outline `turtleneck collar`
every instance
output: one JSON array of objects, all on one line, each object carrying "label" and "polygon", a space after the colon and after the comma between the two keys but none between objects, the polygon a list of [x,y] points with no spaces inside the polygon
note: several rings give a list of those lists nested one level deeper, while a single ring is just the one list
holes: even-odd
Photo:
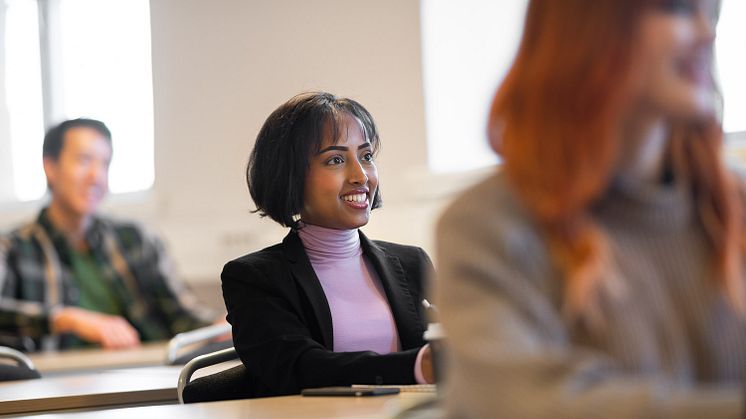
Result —
[{"label": "turtleneck collar", "polygon": [[691,222],[694,214],[693,202],[687,184],[677,179],[670,183],[647,183],[618,178],[613,181],[609,190],[606,195],[596,206],[597,214],[603,217],[610,217],[624,223],[629,223],[657,230],[666,229],[677,229]]},{"label": "turtleneck collar", "polygon": [[357,229],[343,230],[332,229],[310,224],[302,223],[297,231],[311,263],[321,263],[329,261],[336,261],[360,256],[362,251],[359,233]]}]

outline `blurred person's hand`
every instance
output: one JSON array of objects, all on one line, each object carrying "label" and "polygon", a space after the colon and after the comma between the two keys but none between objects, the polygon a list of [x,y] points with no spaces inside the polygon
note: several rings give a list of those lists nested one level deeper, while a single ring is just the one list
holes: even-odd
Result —
[{"label": "blurred person's hand", "polygon": [[423,377],[428,384],[434,384],[435,382],[433,359],[431,346],[427,345],[424,350],[421,361],[421,369]]},{"label": "blurred person's hand", "polygon": [[55,313],[51,319],[52,328],[55,333],[71,333],[88,342],[100,344],[104,349],[119,349],[135,347],[140,345],[140,339],[137,331],[123,317],[105,314],[74,307],[67,307]]}]

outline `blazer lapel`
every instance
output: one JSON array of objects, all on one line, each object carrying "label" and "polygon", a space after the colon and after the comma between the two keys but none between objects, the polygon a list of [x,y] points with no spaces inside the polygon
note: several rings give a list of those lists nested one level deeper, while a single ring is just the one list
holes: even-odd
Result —
[{"label": "blazer lapel", "polygon": [[292,231],[283,239],[283,248],[291,269],[293,275],[302,289],[306,294],[316,317],[319,322],[323,343],[326,348],[333,351],[333,341],[332,320],[329,305],[322,287],[312,267],[301,241],[296,232]]},{"label": "blazer lapel", "polygon": [[388,253],[369,239],[360,230],[360,238],[364,253],[372,262],[379,276],[386,294],[396,323],[397,329],[403,350],[421,346],[424,332],[423,323],[416,305],[420,303],[415,300],[408,288],[406,277],[398,257]]}]

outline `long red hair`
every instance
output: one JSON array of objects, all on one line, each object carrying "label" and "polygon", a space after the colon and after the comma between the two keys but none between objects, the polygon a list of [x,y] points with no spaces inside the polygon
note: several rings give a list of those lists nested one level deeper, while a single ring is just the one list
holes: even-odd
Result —
[{"label": "long red hair", "polygon": [[[637,78],[634,44],[638,24],[652,0],[532,0],[529,4],[522,41],[515,61],[498,91],[491,107],[489,131],[491,145],[503,158],[503,167],[509,182],[521,201],[545,229],[550,253],[566,280],[565,307],[572,314],[582,314],[594,300],[593,293],[607,265],[608,251],[604,234],[588,217],[588,207],[605,193],[613,176],[622,140],[620,133],[622,116],[629,107]],[[673,127],[669,144],[669,157],[676,173],[688,179],[697,211],[713,253],[713,263],[718,274],[715,279],[738,310],[745,308],[741,275],[742,235],[740,196],[734,180],[725,167],[720,155],[722,139],[721,126],[715,119],[707,122],[699,122]]]}]

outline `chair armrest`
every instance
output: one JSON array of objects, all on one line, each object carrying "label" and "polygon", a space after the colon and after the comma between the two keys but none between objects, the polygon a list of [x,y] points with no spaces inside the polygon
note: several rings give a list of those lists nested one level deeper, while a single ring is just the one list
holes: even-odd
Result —
[{"label": "chair armrest", "polygon": [[8,347],[0,346],[0,358],[6,358],[11,359],[15,361],[20,365],[24,366],[31,370],[35,370],[35,366],[29,357],[21,352],[17,350]]},{"label": "chair armrest", "polygon": [[239,358],[234,346],[226,349],[203,355],[197,357],[188,362],[181,371],[178,381],[177,389],[179,402],[183,405],[183,390],[190,381],[193,374],[198,370],[205,367]]}]

